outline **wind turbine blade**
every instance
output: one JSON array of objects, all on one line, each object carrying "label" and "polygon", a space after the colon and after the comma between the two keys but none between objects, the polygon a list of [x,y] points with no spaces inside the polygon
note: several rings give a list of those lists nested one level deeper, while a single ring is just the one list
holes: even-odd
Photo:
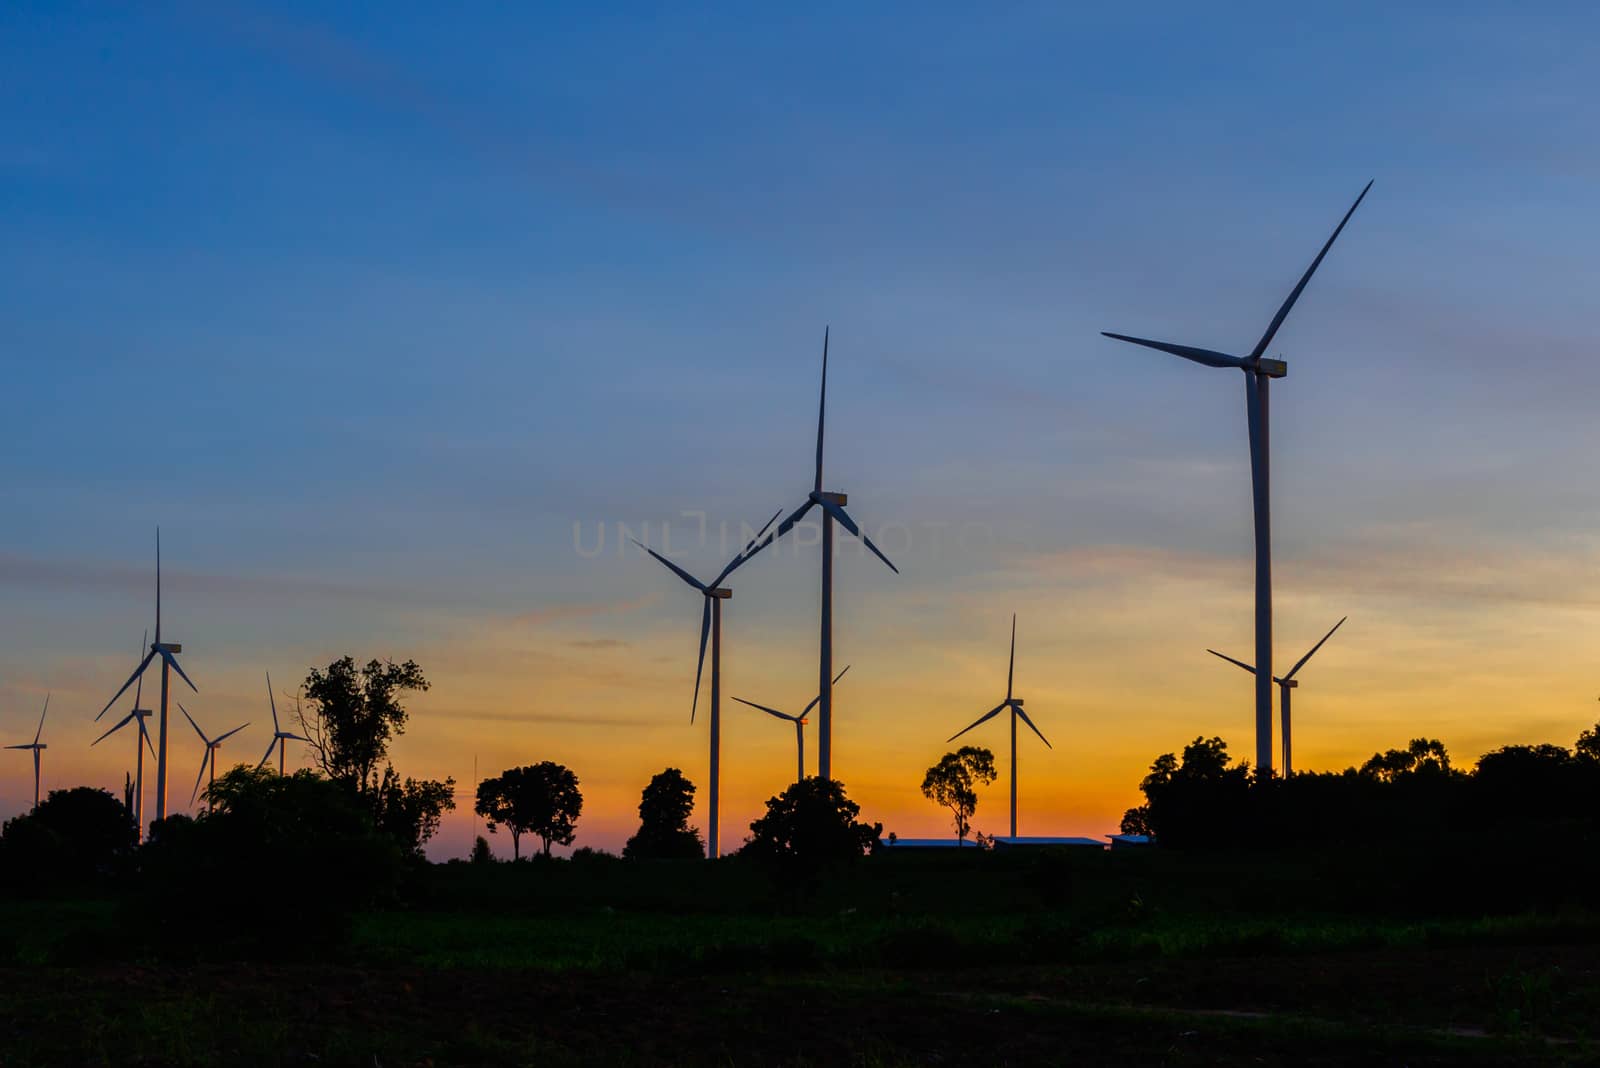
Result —
[{"label": "wind turbine blade", "polygon": [[1297,662],[1284,677],[1285,681],[1292,679],[1298,670],[1312,657],[1343,623],[1349,617],[1343,617],[1337,624]]},{"label": "wind turbine blade", "polygon": [[1158,341],[1103,331],[1102,336],[1169,353],[1206,366],[1218,368],[1242,368],[1247,363],[1243,358],[1207,349]]},{"label": "wind turbine blade", "polygon": [[825,325],[824,351],[823,356],[815,464],[814,492],[822,491],[825,404],[829,335],[829,327]]},{"label": "wind turbine blade", "polygon": [[1053,746],[1037,727],[1021,706],[1013,704],[1012,707],[1015,712],[1040,739],[1049,748],[1053,749]]},{"label": "wind turbine blade", "polygon": [[214,751],[208,746],[199,769],[191,797],[191,805],[197,798],[200,785],[204,778],[208,767],[208,762],[214,762]]},{"label": "wind turbine blade", "polygon": [[711,622],[712,608],[710,598],[705,598],[703,605],[702,625],[700,635],[696,680],[691,712],[691,723],[694,723],[697,711],[698,693],[703,672],[705,655]]},{"label": "wind turbine blade", "polygon": [[1253,359],[1264,354],[1281,325],[1324,258],[1373,184],[1370,179],[1281,307],[1251,354]]},{"label": "wind turbine blade", "polygon": [[96,717],[96,722],[112,707],[125,691],[139,679],[152,660],[157,654],[153,649],[144,658],[134,672],[104,707]]},{"label": "wind turbine blade", "polygon": [[671,570],[684,581],[702,593],[706,592],[707,587],[683,569],[653,550],[634,539],[630,539],[638,546]]},{"label": "wind turbine blade", "polygon": [[177,702],[178,706],[183,714],[202,741],[207,745],[211,744],[211,740],[206,737],[181,702]]},{"label": "wind turbine blade", "polygon": [[183,670],[173,655],[162,648],[161,656],[194,692],[198,693],[198,689],[192,681]]},{"label": "wind turbine blade", "polygon": [[1015,650],[1016,622],[1016,616],[1014,612],[1010,650],[1010,660],[1008,666],[1007,701],[1011,700],[1013,692]]},{"label": "wind turbine blade", "polygon": [[734,697],[732,699],[738,702],[765,712],[773,716],[788,721],[793,722],[802,717],[792,716],[766,706],[740,698]]},{"label": "wind turbine blade", "polygon": [[1253,675],[1255,674],[1255,668],[1252,666],[1234,658],[1221,653],[1213,649],[1208,648],[1207,652],[1237,666]]},{"label": "wind turbine blade", "polygon": [[37,745],[42,734],[42,727],[47,714],[50,695],[47,693],[44,706],[36,733],[34,744]]},{"label": "wind turbine blade", "polygon": [[210,743],[214,745],[219,744],[226,739],[242,730],[250,725],[248,721],[245,723],[219,736],[214,742]]},{"label": "wind turbine blade", "polygon": [[156,587],[156,614],[155,637],[156,644],[161,644],[161,564],[160,529],[158,525],[156,533],[157,578]]},{"label": "wind turbine blade", "polygon": [[[811,700],[805,707],[799,717],[802,719],[810,713],[820,702],[820,694]],[[850,665],[846,665],[832,680],[835,685],[848,671]]]},{"label": "wind turbine blade", "polygon": [[1009,702],[1003,702],[992,710],[982,716],[967,727],[957,733],[946,741],[951,742],[985,722],[992,718],[1002,711],[1009,707]]},{"label": "wind turbine blade", "polygon": [[898,574],[898,569],[857,525],[842,507],[829,501],[822,501],[821,506],[852,534],[860,539],[868,549],[893,571]]},{"label": "wind turbine blade", "polygon": [[309,743],[310,739],[291,732],[282,732],[278,737],[289,740],[296,740]]},{"label": "wind turbine blade", "polygon": [[131,720],[135,718],[135,714],[131,713],[105,732],[91,743],[91,748],[106,738],[128,724]]},{"label": "wind turbine blade", "polygon": [[1258,459],[1260,431],[1259,426],[1259,383],[1255,374],[1245,374],[1245,384],[1247,399],[1247,424],[1253,489],[1259,476],[1260,466]]},{"label": "wind turbine blade", "polygon": [[265,672],[266,680],[269,696],[269,704],[271,709],[275,733],[279,732],[280,726],[275,707],[275,698],[270,680],[270,672]]},{"label": "wind turbine blade", "polygon": [[256,767],[258,770],[266,765],[271,756],[274,749],[278,744],[278,737],[274,735],[263,757]]},{"label": "wind turbine blade", "polygon": [[723,569],[709,585],[713,588],[719,587],[724,580],[735,570],[755,554],[750,551],[777,519],[782,511],[780,507],[757,533]]},{"label": "wind turbine blade", "polygon": [[[139,708],[142,700],[142,672],[136,685],[135,709]],[[148,636],[148,628],[142,634],[140,649],[140,653],[144,652],[146,648]]]},{"label": "wind turbine blade", "polygon": [[139,728],[141,737],[152,758],[157,756],[146,725],[142,716],[139,721]]},{"label": "wind turbine blade", "polygon": [[815,500],[808,497],[806,501],[796,509],[779,524],[776,534],[758,547],[756,551],[781,538],[801,520],[815,504]]}]

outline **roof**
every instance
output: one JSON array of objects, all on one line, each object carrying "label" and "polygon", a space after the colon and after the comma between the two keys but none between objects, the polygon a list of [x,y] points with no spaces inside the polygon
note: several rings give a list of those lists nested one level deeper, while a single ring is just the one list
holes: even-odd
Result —
[{"label": "roof", "polygon": [[997,836],[991,839],[995,846],[1000,848],[1023,847],[1061,847],[1059,846],[1106,848],[1106,844],[1099,839],[1086,837],[1036,837],[1032,836],[1002,837]]},{"label": "roof", "polygon": [[1106,836],[1113,844],[1126,845],[1148,845],[1153,841],[1149,835],[1127,834],[1116,834]]},{"label": "roof", "polygon": [[880,844],[886,848],[956,848],[963,844],[967,848],[977,848],[976,844],[970,840],[962,844],[953,838],[898,838],[892,842],[886,836],[880,839]]}]

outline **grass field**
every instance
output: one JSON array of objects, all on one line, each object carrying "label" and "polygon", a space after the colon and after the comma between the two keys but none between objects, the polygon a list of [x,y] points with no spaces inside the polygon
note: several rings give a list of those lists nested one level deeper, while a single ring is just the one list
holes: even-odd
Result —
[{"label": "grass field", "polygon": [[360,915],[340,945],[252,944],[225,933],[182,949],[152,946],[116,900],[10,902],[0,953],[0,1064],[1013,1064],[1028,1063],[1539,1064],[1600,1063],[1600,913],[1577,907],[1507,911],[1372,909],[1373,897],[1307,884],[1323,861],[1093,857],[897,859],[804,887],[737,865],[576,863],[439,867],[422,874],[402,905]]}]

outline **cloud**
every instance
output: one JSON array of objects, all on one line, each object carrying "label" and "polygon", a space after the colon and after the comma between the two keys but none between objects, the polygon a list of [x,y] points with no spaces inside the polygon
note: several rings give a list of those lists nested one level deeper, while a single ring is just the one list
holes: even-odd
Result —
[{"label": "cloud", "polygon": [[625,640],[609,638],[596,638],[592,639],[578,639],[567,642],[571,647],[588,650],[601,650],[626,648],[633,644]]},{"label": "cloud", "polygon": [[[154,596],[154,568],[82,560],[47,559],[0,551],[0,586],[37,589],[53,592],[111,592]],[[163,568],[163,588],[165,592],[221,595],[269,595],[294,598],[305,596],[386,601],[406,601],[411,595],[394,586],[368,586],[276,574],[270,575],[219,574],[179,570]]]}]

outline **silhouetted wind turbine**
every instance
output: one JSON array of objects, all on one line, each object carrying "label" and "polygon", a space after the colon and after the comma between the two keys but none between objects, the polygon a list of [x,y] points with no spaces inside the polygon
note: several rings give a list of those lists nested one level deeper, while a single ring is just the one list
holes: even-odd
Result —
[{"label": "silhouetted wind turbine", "polygon": [[[152,714],[151,710],[142,708],[142,677],[136,687],[134,707],[129,714],[90,744],[95,745],[135,720],[138,724],[136,743],[136,767],[134,779],[133,815],[136,826],[136,840],[142,841],[145,830],[143,814],[143,761],[145,749],[149,749],[152,756],[156,756],[145,721]],[[141,639],[139,650],[144,651],[148,635],[147,630]]]},{"label": "silhouetted wind turbine", "polygon": [[191,805],[197,797],[200,784],[209,769],[210,777],[208,785],[208,811],[212,805],[209,790],[214,785],[216,756],[224,740],[242,730],[250,724],[247,722],[213,739],[208,738],[184,707],[178,702],[181,711],[205,746],[202,762],[191,797]]},{"label": "silhouetted wind turbine", "polygon": [[309,743],[309,739],[281,728],[275,707],[275,703],[270,680],[270,672],[266,672],[266,679],[274,727],[274,735],[263,757],[256,767],[261,769],[271,757],[274,746],[278,748],[280,777],[285,773],[285,741],[290,740],[297,740]]},{"label": "silhouetted wind turbine", "polygon": [[6,746],[5,748],[15,750],[31,750],[33,755],[35,785],[34,796],[34,808],[38,807],[40,794],[41,772],[41,751],[49,746],[41,741],[43,723],[48,710],[49,694],[47,694],[34,741],[28,744]]},{"label": "silhouetted wind turbine", "polygon": [[[1275,677],[1271,680],[1280,686],[1281,703],[1282,763],[1284,777],[1292,774],[1291,716],[1291,691],[1299,685],[1294,676],[1336,631],[1348,617],[1343,617],[1282,677]],[[1255,667],[1211,648],[1207,651],[1255,675]]]},{"label": "silhouetted wind turbine", "polygon": [[1005,700],[948,740],[952,741],[1004,711],[1010,709],[1011,780],[1010,787],[1010,837],[1017,838],[1017,720],[1019,716],[1049,748],[1054,749],[1023,709],[1023,700],[1013,696],[1015,649],[1016,617],[1014,613],[1008,671],[1007,693]]},{"label": "silhouetted wind turbine", "polygon": [[157,784],[156,817],[158,821],[166,819],[167,737],[170,671],[175,671],[197,693],[197,688],[177,662],[176,655],[182,651],[182,643],[163,643],[161,633],[161,577],[160,536],[158,527],[156,535],[156,608],[155,637],[149,651],[134,672],[97,716],[96,720],[103,716],[123,693],[140,678],[156,657],[160,657],[162,662],[157,755]]},{"label": "silhouetted wind turbine", "polygon": [[[820,695],[808,703],[800,714],[796,715],[785,713],[773,708],[740,698],[735,697],[734,700],[767,713],[779,719],[793,723],[795,727],[797,748],[797,783],[805,778],[804,759],[804,741],[803,728],[808,723],[807,714],[820,702]],[[850,670],[848,665],[831,680],[836,683]]]},{"label": "silhouetted wind turbine", "polygon": [[749,557],[751,549],[777,518],[780,509],[709,584],[701,582],[685,570],[635,539],[634,543],[669,569],[704,597],[695,688],[691,710],[691,724],[697,712],[698,692],[704,665],[708,635],[711,642],[712,655],[707,853],[712,860],[720,856],[719,823],[720,783],[720,663],[722,602],[732,597],[731,590],[720,584]]},{"label": "silhouetted wind turbine", "polygon": [[825,328],[813,488],[804,502],[782,521],[772,537],[756,548],[757,552],[789,531],[815,506],[822,510],[821,552],[822,556],[818,718],[819,722],[818,760],[820,777],[831,780],[832,672],[832,616],[834,529],[835,521],[863,542],[868,549],[898,575],[898,569],[859,527],[845,510],[849,498],[844,492],[827,492],[822,489],[827,368],[829,331]]},{"label": "silhouetted wind turbine", "polygon": [[1369,181],[1277,312],[1268,327],[1248,356],[1238,356],[1212,350],[1104,332],[1104,336],[1163,351],[1209,367],[1239,369],[1245,374],[1253,492],[1256,570],[1255,597],[1256,662],[1265,668],[1256,678],[1256,760],[1258,771],[1269,774],[1272,768],[1272,703],[1271,696],[1272,634],[1270,486],[1269,469],[1269,388],[1270,380],[1287,376],[1287,363],[1264,356],[1279,328],[1357,207],[1371,188]]}]

